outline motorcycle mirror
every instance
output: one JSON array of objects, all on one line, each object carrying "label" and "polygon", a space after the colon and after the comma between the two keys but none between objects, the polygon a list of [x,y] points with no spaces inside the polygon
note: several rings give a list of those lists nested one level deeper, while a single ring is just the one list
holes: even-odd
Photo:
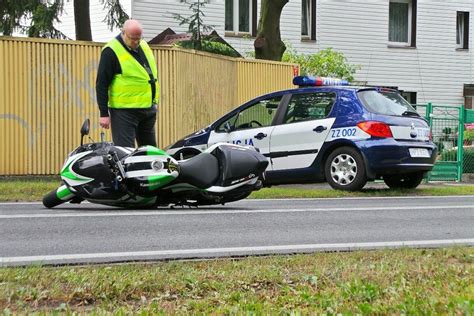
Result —
[{"label": "motorcycle mirror", "polygon": [[83,123],[80,131],[81,135],[81,145],[83,145],[83,138],[84,136],[89,134],[90,126],[90,120],[87,118]]},{"label": "motorcycle mirror", "polygon": [[88,118],[83,122],[80,132],[81,132],[81,136],[84,136],[89,134],[90,126],[90,121]]}]

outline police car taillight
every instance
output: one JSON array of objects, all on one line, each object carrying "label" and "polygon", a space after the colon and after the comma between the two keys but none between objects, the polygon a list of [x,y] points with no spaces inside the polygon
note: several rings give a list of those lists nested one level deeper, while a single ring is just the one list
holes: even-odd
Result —
[{"label": "police car taillight", "polygon": [[360,122],[356,125],[365,132],[372,136],[376,137],[389,138],[393,137],[390,127],[390,126],[382,122],[374,121],[363,121],[365,122]]},{"label": "police car taillight", "polygon": [[347,85],[349,84],[348,80],[335,78],[325,77],[303,76],[297,76],[293,78],[293,84],[301,87],[310,86],[326,86],[343,85]]}]

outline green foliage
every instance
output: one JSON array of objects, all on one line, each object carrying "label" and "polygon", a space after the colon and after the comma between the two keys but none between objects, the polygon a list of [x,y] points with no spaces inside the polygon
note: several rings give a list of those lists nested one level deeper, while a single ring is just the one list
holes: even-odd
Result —
[{"label": "green foliage", "polygon": [[47,6],[42,4],[37,6],[34,11],[32,15],[32,21],[27,33],[29,37],[57,38],[67,38],[63,33],[56,29],[53,25],[54,21],[59,21],[58,14],[62,12],[62,8],[63,4],[59,1],[55,1],[52,5]]},{"label": "green foliage", "polygon": [[[66,39],[68,37],[54,27],[54,22],[60,22],[59,17],[63,12],[64,1],[70,1],[68,0],[2,0],[0,3],[0,11],[1,15],[0,24],[0,34],[8,36],[11,36],[14,31],[33,37],[54,38]],[[111,30],[115,27],[121,27],[125,21],[129,18],[121,6],[119,0],[100,0],[108,12],[104,20]]]},{"label": "green foliage", "polygon": [[471,144],[474,140],[474,129],[466,129],[464,132],[463,136],[464,140],[464,141],[471,142]]},{"label": "green foliage", "polygon": [[[463,158],[463,173],[474,173],[474,147],[464,147]],[[457,161],[457,148],[453,148],[453,149],[443,151],[441,154],[440,160],[443,161]]]},{"label": "green foliage", "polygon": [[203,18],[205,15],[202,10],[207,2],[206,0],[199,0],[192,2],[188,2],[188,0],[182,0],[180,1],[189,4],[189,8],[192,12],[192,14],[188,16],[184,16],[180,14],[173,13],[173,17],[180,22],[179,25],[188,25],[188,32],[192,34],[192,38],[191,40],[192,44],[191,48],[198,49],[202,46],[202,33],[210,31],[215,25],[208,25],[203,23]]},{"label": "green foliage", "polygon": [[[209,40],[201,40],[201,45],[199,50],[204,51],[211,53],[223,55],[233,57],[240,57],[239,53],[232,48],[222,43]],[[189,49],[197,49],[194,42],[191,40],[189,41],[182,41],[175,44],[178,47]]]},{"label": "green foliage", "polygon": [[104,7],[102,7],[108,11],[106,16],[102,22],[106,22],[110,30],[113,31],[114,28],[121,28],[126,20],[130,18],[129,17],[122,7],[119,0],[100,0]]},{"label": "green foliage", "polygon": [[[46,1],[36,0],[8,0],[0,2],[0,11],[2,16],[0,20],[0,33],[7,36],[11,36],[14,30],[32,37],[59,38],[67,38],[64,34],[58,30],[53,26],[54,22],[59,22],[58,16],[63,12],[63,0]],[[30,25],[27,25],[28,19],[32,20]]]},{"label": "green foliage", "polygon": [[209,0],[199,0],[191,2],[187,0],[182,0],[180,1],[189,4],[189,8],[192,12],[192,14],[188,16],[184,16],[173,12],[173,17],[180,22],[179,25],[188,25],[188,32],[192,35],[191,40],[178,42],[176,46],[188,49],[194,49],[227,56],[236,57],[240,57],[240,54],[232,48],[222,43],[215,41],[208,36],[203,35],[203,32],[207,32],[211,31],[214,25],[203,24],[203,18],[205,15],[202,10],[208,1]]},{"label": "green foliage", "polygon": [[283,56],[282,61],[284,62],[297,63],[300,67],[300,75],[314,75],[326,77],[334,77],[348,80],[351,81],[355,78],[353,76],[360,67],[359,65],[353,65],[347,62],[347,60],[342,52],[335,51],[331,48],[324,49],[315,54],[299,54],[292,46],[287,43],[287,49]]}]

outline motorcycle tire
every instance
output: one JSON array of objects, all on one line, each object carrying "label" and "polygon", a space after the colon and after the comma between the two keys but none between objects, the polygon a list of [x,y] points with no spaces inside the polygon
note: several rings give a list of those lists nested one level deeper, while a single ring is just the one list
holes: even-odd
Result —
[{"label": "motorcycle tire", "polygon": [[61,204],[65,202],[57,197],[57,193],[56,195],[57,189],[53,190],[44,196],[42,201],[44,206],[47,208],[52,208]]}]

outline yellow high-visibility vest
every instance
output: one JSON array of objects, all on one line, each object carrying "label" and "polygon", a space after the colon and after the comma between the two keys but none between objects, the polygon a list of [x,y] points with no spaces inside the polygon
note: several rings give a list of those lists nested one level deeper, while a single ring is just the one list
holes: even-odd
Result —
[{"label": "yellow high-visibility vest", "polygon": [[[113,39],[102,48],[110,47],[116,55],[120,63],[122,74],[116,74],[109,87],[108,96],[109,94],[108,106],[111,108],[150,108],[152,104],[157,104],[159,97],[160,87],[156,79],[154,83],[156,88],[155,99],[152,101],[152,90],[150,82],[150,76],[143,66],[133,57],[117,39]],[[154,78],[157,79],[157,68],[154,56],[146,41],[141,40],[139,44],[145,55],[152,72]]]}]

